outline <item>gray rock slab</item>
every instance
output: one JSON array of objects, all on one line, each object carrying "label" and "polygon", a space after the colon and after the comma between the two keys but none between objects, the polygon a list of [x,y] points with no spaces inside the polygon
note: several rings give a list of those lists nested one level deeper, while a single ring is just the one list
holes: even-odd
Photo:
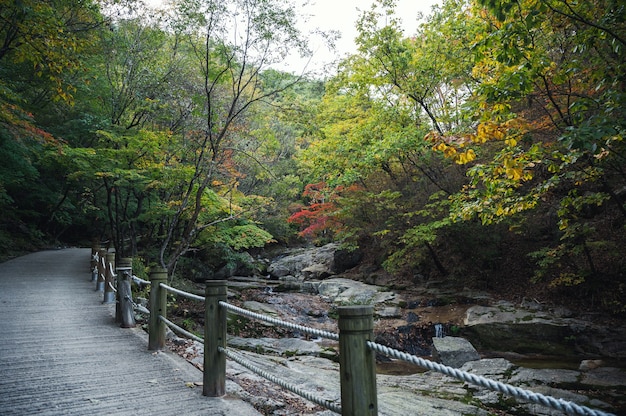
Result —
[{"label": "gray rock slab", "polygon": [[458,401],[452,401],[430,396],[417,396],[407,397],[406,393],[401,391],[383,391],[379,393],[379,414],[392,416],[403,415],[453,416],[460,415],[470,415],[485,416],[489,414],[487,411]]},{"label": "gray rock slab", "polygon": [[308,266],[302,269],[301,272],[305,280],[312,279],[323,279],[333,274],[332,270],[330,269],[328,264],[316,263]]},{"label": "gray rock slab", "polygon": [[398,307],[392,306],[388,306],[390,307],[384,307],[380,309],[375,311],[375,315],[378,317],[388,319],[395,318],[399,318],[402,316],[402,312],[400,308]]},{"label": "gray rock slab", "polygon": [[337,244],[328,244],[322,247],[318,247],[296,250],[273,260],[268,267],[268,272],[273,276],[278,278],[283,276],[292,275],[296,277],[304,277],[305,275],[309,278],[325,277],[334,274],[334,256],[339,247]]},{"label": "gray rock slab", "polygon": [[[466,390],[459,387],[459,383],[453,383],[449,389],[444,387],[451,382],[449,378],[440,374],[427,373],[404,377],[398,377],[381,375],[377,377],[379,415],[384,416],[423,415],[436,416],[471,415],[486,416],[487,412],[475,406],[466,404],[461,401],[466,394]],[[287,358],[262,356],[251,352],[242,352],[245,359],[259,368],[277,376],[286,382],[320,398],[340,404],[339,366],[337,363],[321,358],[309,356]],[[266,383],[257,376],[239,373],[238,377],[249,377],[259,383]],[[333,414],[328,412],[319,412],[317,416]],[[449,399],[437,396],[439,395],[453,397]]]},{"label": "gray rock slab", "polygon": [[479,360],[480,357],[477,351],[470,342],[463,338],[457,337],[444,337],[442,338],[433,338],[433,357],[443,364],[452,367],[459,368],[469,361]]},{"label": "gray rock slab", "polygon": [[626,387],[626,371],[620,368],[606,367],[598,367],[600,368],[593,369],[583,373],[581,381],[582,384],[594,386],[619,386]]},{"label": "gray rock slab", "polygon": [[296,338],[282,338],[278,339],[272,338],[250,338],[232,337],[228,339],[228,345],[238,349],[259,352],[263,351],[269,353],[287,356],[304,355],[318,355],[323,349],[317,343]]},{"label": "gray rock slab", "polygon": [[467,372],[499,381],[504,380],[508,378],[507,373],[513,368],[513,364],[507,360],[502,358],[492,358],[488,359],[482,359],[474,361],[465,362],[460,369]]},{"label": "gray rock slab", "polygon": [[523,323],[527,324],[534,323],[555,323],[554,316],[546,312],[534,310],[526,310],[507,303],[494,306],[473,306],[468,309],[463,323],[468,326],[483,324],[504,323]]},{"label": "gray rock slab", "polygon": [[513,384],[518,385],[522,384],[527,385],[533,385],[542,384],[546,385],[551,384],[556,385],[561,384],[576,383],[581,375],[581,372],[575,370],[559,369],[538,369],[520,368],[515,370],[509,381]]},{"label": "gray rock slab", "polygon": [[[533,392],[575,403],[582,404],[589,404],[594,408],[601,411],[610,409],[610,406],[605,402],[598,400],[591,400],[585,395],[567,390],[541,385],[531,387]],[[524,403],[523,401],[519,401],[517,408],[524,412],[534,415],[543,416],[565,416],[569,413],[535,403]]]},{"label": "gray rock slab", "polygon": [[381,287],[343,278],[330,278],[319,283],[318,290],[319,295],[331,299],[334,303],[349,304],[376,304],[392,300],[396,297],[393,292],[385,291]]},{"label": "gray rock slab", "polygon": [[243,308],[256,313],[270,315],[275,316],[279,315],[278,311],[272,306],[268,304],[263,303],[256,301],[247,301],[242,304]]}]

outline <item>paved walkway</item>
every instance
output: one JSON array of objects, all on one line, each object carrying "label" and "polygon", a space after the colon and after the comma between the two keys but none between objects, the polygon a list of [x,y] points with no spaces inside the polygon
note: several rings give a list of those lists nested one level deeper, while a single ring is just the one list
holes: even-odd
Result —
[{"label": "paved walkway", "polygon": [[202,396],[201,388],[188,388],[185,383],[202,381],[201,372],[176,355],[166,352],[153,353],[147,350],[147,338],[140,329],[123,329],[113,322],[113,305],[102,304],[102,293],[95,292],[89,269],[90,249],[65,249],[34,253],[0,264],[0,415],[237,415],[246,416],[259,414],[248,404],[232,397],[210,398]]}]

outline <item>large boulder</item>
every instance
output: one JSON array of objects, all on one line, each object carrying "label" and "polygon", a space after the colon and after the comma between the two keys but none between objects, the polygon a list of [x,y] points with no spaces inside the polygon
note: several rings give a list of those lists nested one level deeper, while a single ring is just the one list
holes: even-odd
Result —
[{"label": "large boulder", "polygon": [[296,250],[278,257],[272,261],[267,270],[271,277],[278,279],[287,276],[294,276],[300,280],[323,279],[343,272],[357,265],[360,258],[359,252],[350,252],[340,249],[339,245],[332,243],[320,247],[316,247]]},{"label": "large boulder", "polygon": [[626,326],[622,325],[609,326],[605,325],[600,326],[582,319],[571,317],[571,313],[564,313],[559,310],[548,309],[537,303],[530,304],[514,305],[508,302],[499,302],[491,306],[472,306],[467,310],[462,334],[481,350],[490,351],[542,354],[560,356],[595,355],[605,357],[622,358],[626,357]]},{"label": "large boulder", "polygon": [[343,278],[331,278],[323,281],[317,286],[317,290],[320,296],[329,299],[334,303],[349,305],[352,304],[371,304],[373,305],[394,300],[396,296],[393,292],[385,291],[381,287]]},{"label": "large boulder", "polygon": [[468,362],[479,360],[480,358],[479,354],[469,341],[463,338],[457,337],[442,337],[440,338],[433,338],[433,358],[445,365],[450,367],[459,368]]},{"label": "large boulder", "polygon": [[[271,262],[268,268],[268,272],[272,278],[281,278],[287,276],[294,276],[300,280],[304,280],[305,276],[317,278],[330,276],[332,273],[334,251],[338,248],[333,243],[326,246],[317,248],[295,250],[287,254],[278,257]],[[314,266],[314,269],[304,270]]]}]

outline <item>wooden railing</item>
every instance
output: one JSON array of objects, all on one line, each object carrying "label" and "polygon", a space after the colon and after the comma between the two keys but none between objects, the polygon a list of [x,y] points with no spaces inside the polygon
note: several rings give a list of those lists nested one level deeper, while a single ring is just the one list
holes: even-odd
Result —
[{"label": "wooden railing", "polygon": [[115,253],[99,247],[99,245],[92,246],[91,260],[92,280],[96,285],[95,290],[103,293],[103,303],[115,303],[116,307],[115,318],[116,322],[120,322],[122,327],[129,328],[135,326],[133,307],[131,283],[132,283],[132,258],[120,258],[116,267],[116,257]]},{"label": "wooden railing", "polygon": [[[339,335],[282,321],[239,308],[227,302],[227,280],[206,281],[204,297],[182,291],[167,285],[167,271],[159,268],[151,271],[149,282],[132,276],[132,259],[120,259],[118,267],[114,267],[115,255],[95,246],[92,250],[92,280],[96,282],[96,290],[103,291],[103,303],[116,302],[116,321],[127,327],[135,324],[127,316],[132,313],[133,302],[130,287],[133,280],[150,286],[149,310],[143,308],[143,313],[149,313],[149,350],[165,349],[166,327],[170,326],[173,330],[204,343],[203,395],[213,397],[225,396],[226,361],[228,357],[270,380],[313,402],[343,415],[351,416],[378,415],[375,361],[375,354],[380,353],[424,367],[470,383],[574,415],[615,416],[571,402],[536,393],[459,370],[401,352],[373,342],[373,308],[367,305],[338,307],[338,321]],[[339,356],[341,400],[340,405],[289,385],[278,378],[267,374],[238,357],[227,348],[227,316],[229,312],[298,330],[302,333],[329,338],[339,342]],[[204,302],[205,322],[203,339],[179,327],[167,319],[167,297],[168,291],[199,301]]]}]

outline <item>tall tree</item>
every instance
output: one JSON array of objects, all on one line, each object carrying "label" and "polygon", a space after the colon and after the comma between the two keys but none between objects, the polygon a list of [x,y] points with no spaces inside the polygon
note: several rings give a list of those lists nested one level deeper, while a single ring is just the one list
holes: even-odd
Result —
[{"label": "tall tree", "polygon": [[[321,128],[300,158],[306,169],[313,175],[312,182],[322,179],[330,184],[342,184],[353,190],[336,200],[336,214],[344,225],[342,233],[352,241],[377,241],[380,245],[378,252],[392,257],[390,263],[403,264],[411,257],[416,265],[429,257],[441,274],[446,272],[436,253],[433,243],[437,236],[437,229],[445,225],[445,211],[431,201],[429,196],[436,195],[445,204],[446,196],[453,194],[464,180],[458,166],[452,165],[432,153],[432,144],[425,138],[432,129],[438,134],[458,134],[468,128],[470,122],[463,117],[462,106],[474,86],[470,80],[472,57],[465,47],[473,28],[459,23],[457,16],[464,13],[460,2],[451,2],[446,7],[436,10],[429,25],[423,24],[417,33],[406,38],[400,27],[400,22],[394,15],[394,2],[378,1],[357,22],[359,54],[343,62],[339,75],[328,84],[327,93],[318,113]],[[359,184],[358,190],[351,188],[351,184]],[[373,234],[377,239],[364,238]]]},{"label": "tall tree", "polygon": [[180,20],[174,22],[173,28],[183,39],[194,59],[194,64],[201,75],[202,94],[195,97],[197,105],[184,127],[187,137],[185,154],[194,170],[182,189],[175,209],[167,219],[166,230],[160,252],[160,263],[172,273],[181,255],[187,252],[200,232],[217,223],[230,220],[236,217],[235,212],[227,212],[223,217],[204,222],[201,215],[205,208],[204,199],[213,191],[212,187],[236,187],[238,182],[237,175],[232,169],[232,153],[237,150],[236,142],[245,123],[245,116],[252,106],[265,100],[294,85],[299,79],[295,79],[271,88],[265,88],[259,74],[270,65],[282,59],[291,51],[297,49],[307,54],[306,45],[295,25],[296,8],[294,3],[269,0],[238,0],[228,1],[201,0],[193,2],[180,2],[175,5]]},{"label": "tall tree", "polygon": [[3,214],[0,226],[0,234],[9,233],[16,240],[40,240],[48,231],[58,237],[60,231],[71,223],[70,213],[75,212],[68,202],[69,189],[65,186],[63,173],[49,171],[55,169],[52,156],[59,150],[59,137],[52,134],[41,122],[43,109],[49,113],[56,111],[55,105],[62,102],[68,104],[73,103],[73,95],[82,82],[83,58],[95,41],[95,29],[101,28],[104,22],[96,2],[63,0],[46,2],[24,0],[26,1],[0,1],[0,148],[9,161],[0,172],[0,204]]},{"label": "tall tree", "polygon": [[475,148],[480,161],[467,170],[472,182],[453,198],[452,217],[467,220],[478,218],[485,224],[510,220],[532,210],[536,216],[553,211],[557,217],[557,228],[551,232],[555,242],[533,253],[539,267],[538,276],[550,276],[553,285],[583,285],[592,292],[605,284],[620,286],[619,271],[623,256],[619,249],[621,234],[608,224],[623,223],[626,218],[622,188],[626,185],[623,163],[625,155],[624,140],[624,113],[626,78],[624,71],[626,32],[623,4],[612,1],[575,2],[567,0],[491,1],[476,1],[472,13],[480,22],[482,30],[475,43],[477,58],[473,74],[480,83],[472,99],[472,110],[477,117],[477,130],[461,140],[438,141],[437,149],[455,155],[461,143]]}]

